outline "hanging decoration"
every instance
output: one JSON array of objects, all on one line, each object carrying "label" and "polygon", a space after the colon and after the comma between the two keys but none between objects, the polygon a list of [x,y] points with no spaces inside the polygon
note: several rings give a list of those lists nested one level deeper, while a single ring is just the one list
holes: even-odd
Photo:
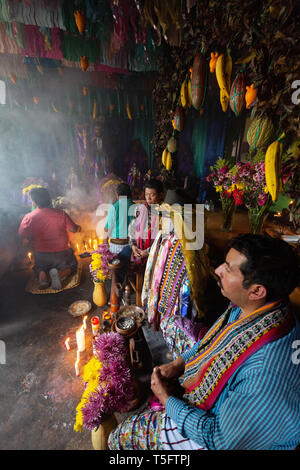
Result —
[{"label": "hanging decoration", "polygon": [[245,95],[246,107],[248,109],[255,105],[257,96],[257,89],[255,88],[253,82],[250,86],[246,86],[246,91]]},{"label": "hanging decoration", "polygon": [[195,58],[193,63],[191,83],[191,94],[192,104],[195,109],[199,110],[203,105],[205,96],[206,84],[206,75],[207,71],[206,60],[204,55],[202,52],[197,54]]},{"label": "hanging decoration", "polygon": [[260,116],[262,117],[256,116],[252,121],[247,132],[247,141],[249,145],[252,149],[265,148],[271,141],[274,135],[274,126],[272,120],[267,116]]},{"label": "hanging decoration", "polygon": [[277,200],[278,195],[280,188],[282,184],[281,179],[281,161],[283,150],[283,145],[282,140],[285,136],[284,132],[279,138],[269,145],[265,155],[265,173],[266,183],[267,189],[271,196],[273,202]]},{"label": "hanging decoration", "polygon": [[80,10],[75,10],[77,11],[74,11],[75,22],[79,32],[81,35],[84,31],[86,26],[86,16],[84,11]]},{"label": "hanging decoration", "polygon": [[245,84],[245,76],[243,72],[244,71],[239,71],[236,76],[232,84],[229,100],[230,104],[230,107],[234,113],[237,118],[240,115],[243,110],[245,106],[245,91],[246,93]]},{"label": "hanging decoration", "polygon": [[88,68],[89,64],[88,57],[86,56],[81,56],[80,61],[82,71],[84,71],[85,72]]},{"label": "hanging decoration", "polygon": [[178,106],[177,106],[173,119],[173,126],[175,130],[179,131],[179,132],[183,130],[184,126],[184,112],[182,107]]},{"label": "hanging decoration", "polygon": [[216,65],[217,60],[219,56],[219,53],[217,52],[215,53],[211,52],[211,58],[209,64],[211,74],[212,73],[216,72],[215,71]]}]

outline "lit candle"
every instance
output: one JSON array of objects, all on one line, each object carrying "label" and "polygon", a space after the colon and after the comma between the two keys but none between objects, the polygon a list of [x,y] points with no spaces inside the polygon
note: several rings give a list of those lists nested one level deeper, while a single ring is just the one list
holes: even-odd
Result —
[{"label": "lit candle", "polygon": [[77,247],[77,251],[79,254],[79,244],[77,242],[76,247]]},{"label": "lit candle", "polygon": [[84,247],[85,251],[87,251],[87,244],[85,242]]},{"label": "lit candle", "polygon": [[28,252],[28,256],[30,263],[32,258],[32,253],[30,252]]},{"label": "lit candle", "polygon": [[95,251],[97,250],[97,240],[94,240],[93,242],[93,246]]},{"label": "lit candle", "polygon": [[65,342],[66,349],[69,350],[71,349],[69,342],[70,342],[70,337],[68,337]]},{"label": "lit candle", "polygon": [[92,240],[90,238],[89,241],[89,245],[91,249],[91,244]]},{"label": "lit candle", "polygon": [[80,352],[81,351],[77,350],[77,360],[78,364],[80,360]]},{"label": "lit candle", "polygon": [[77,378],[80,374],[79,373],[79,361],[78,358],[75,364],[75,371]]},{"label": "lit candle", "polygon": [[78,330],[76,331],[76,335],[77,347],[80,352],[85,351],[85,335],[83,326]]},{"label": "lit candle", "polygon": [[87,327],[86,321],[88,317],[88,315],[86,315],[83,319],[83,327],[85,331]]}]

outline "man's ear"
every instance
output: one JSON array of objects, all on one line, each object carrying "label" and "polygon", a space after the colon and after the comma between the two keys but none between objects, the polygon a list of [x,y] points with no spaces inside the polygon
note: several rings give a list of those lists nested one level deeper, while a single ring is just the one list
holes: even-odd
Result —
[{"label": "man's ear", "polygon": [[265,287],[265,286],[258,284],[254,284],[250,286],[248,293],[249,300],[255,301],[256,300],[261,300],[267,297],[267,290]]}]

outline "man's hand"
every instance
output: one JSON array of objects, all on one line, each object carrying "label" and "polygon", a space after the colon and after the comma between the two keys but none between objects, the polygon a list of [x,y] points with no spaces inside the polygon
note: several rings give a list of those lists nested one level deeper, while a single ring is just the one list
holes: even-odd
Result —
[{"label": "man's hand", "polygon": [[164,406],[165,406],[168,399],[171,395],[171,388],[172,388],[168,380],[164,379],[161,374],[160,369],[159,367],[155,367],[152,374],[151,379],[151,389],[154,394]]},{"label": "man's hand", "polygon": [[185,364],[181,356],[180,355],[177,359],[169,363],[163,364],[158,367],[163,378],[168,379],[178,378],[184,372]]},{"label": "man's hand", "polygon": [[133,253],[135,257],[139,258],[142,257],[141,254],[141,250],[135,245],[133,245],[132,248]]}]

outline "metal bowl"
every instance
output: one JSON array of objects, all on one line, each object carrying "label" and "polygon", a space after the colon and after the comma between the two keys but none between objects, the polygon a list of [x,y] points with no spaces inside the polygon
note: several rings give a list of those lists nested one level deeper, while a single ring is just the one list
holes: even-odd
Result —
[{"label": "metal bowl", "polygon": [[120,317],[129,317],[133,318],[137,325],[141,326],[145,318],[145,313],[143,309],[142,308],[135,305],[128,305],[120,308],[114,315],[115,321],[116,319],[117,322]]},{"label": "metal bowl", "polygon": [[130,334],[137,329],[137,325],[134,319],[130,317],[124,317],[126,316],[122,317],[118,317],[120,318],[115,322],[115,327],[116,331],[120,334],[126,335]]}]

